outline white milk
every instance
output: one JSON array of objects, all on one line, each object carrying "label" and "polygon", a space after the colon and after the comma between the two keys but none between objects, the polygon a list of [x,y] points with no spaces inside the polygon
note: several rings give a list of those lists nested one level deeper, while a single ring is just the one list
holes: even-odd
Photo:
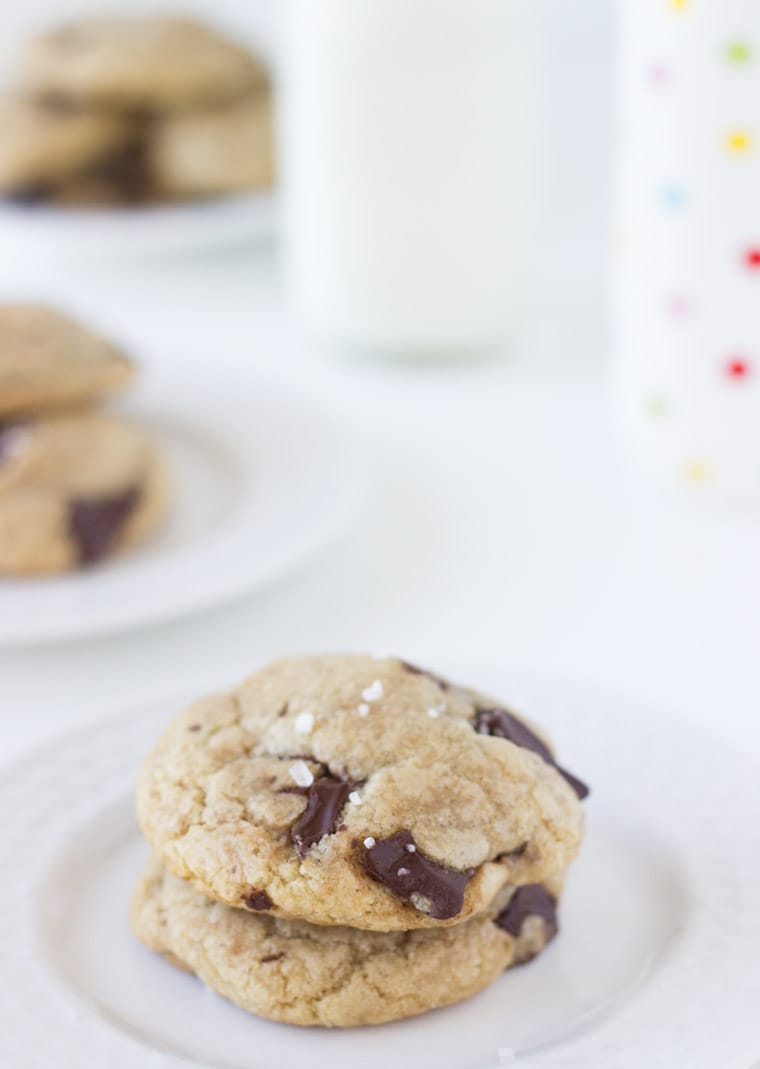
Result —
[{"label": "white milk", "polygon": [[532,119],[529,45],[521,31],[520,0],[283,0],[282,159],[289,276],[295,305],[308,326],[331,339],[380,350],[438,353],[496,343],[512,325],[518,300],[519,278],[526,273],[525,244],[517,236],[529,217]]}]

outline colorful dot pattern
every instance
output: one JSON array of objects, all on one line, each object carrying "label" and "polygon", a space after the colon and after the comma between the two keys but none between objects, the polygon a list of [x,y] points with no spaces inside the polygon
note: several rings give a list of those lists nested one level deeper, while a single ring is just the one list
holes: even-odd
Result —
[{"label": "colorful dot pattern", "polygon": [[[710,75],[730,79],[731,90],[720,98],[724,101],[736,100],[735,114],[725,113],[723,132],[711,150],[709,140],[715,129],[704,123],[702,153],[715,153],[716,168],[723,157],[729,175],[747,175],[742,162],[753,159],[760,144],[760,44],[760,0],[753,26],[732,25],[724,40],[715,41],[715,69]],[[654,107],[661,109],[688,79],[683,63],[693,59],[694,39],[684,34],[687,26],[698,32],[700,9],[706,4],[724,3],[727,10],[726,26],[731,23],[732,7],[747,21],[747,7],[736,0],[629,0],[629,4],[658,3],[661,16],[669,11],[679,17],[678,22],[663,23],[654,53],[641,56],[642,91],[653,94]],[[760,287],[756,294],[758,327],[750,341],[757,345],[757,353],[735,348],[729,311],[725,321],[726,345],[715,344],[713,387],[726,396],[753,398],[757,434],[754,470],[760,474],[760,374],[760,317]],[[676,255],[666,259],[671,276],[670,292],[662,293],[660,313],[652,306],[651,316],[664,316],[671,324],[669,335],[681,377],[690,353],[689,332],[694,331],[693,352],[699,352],[703,337],[697,307],[703,303],[715,313],[717,296],[708,291],[695,296],[678,272],[690,273],[686,256],[680,266]],[[746,287],[760,284],[760,185],[746,213],[753,229],[744,235],[729,233],[735,227],[736,211],[727,212],[725,243],[720,237],[714,245],[731,247],[731,240],[737,239],[735,260],[715,265],[721,276],[719,294],[746,293]],[[641,380],[641,415],[652,428],[678,436],[677,424],[682,412],[680,385],[667,384],[669,377],[664,368],[658,373],[656,361],[649,360],[649,372]],[[699,226],[699,205],[690,174],[663,176],[657,194],[663,220],[670,219],[668,227]],[[711,456],[688,452],[677,462],[681,477],[691,485],[709,485],[717,475],[719,466]],[[731,177],[724,182],[728,197],[735,188],[748,200],[746,186],[731,186]],[[749,100],[758,116],[757,128],[747,122]],[[724,300],[719,307],[736,307],[733,299]],[[669,239],[675,243],[678,230],[668,229]],[[711,223],[716,217],[715,200],[711,200]],[[695,363],[695,376],[701,375],[701,363]],[[716,196],[716,188],[708,187],[709,198]],[[715,33],[714,23],[707,22],[708,32]],[[702,186],[699,193],[707,200]]]}]

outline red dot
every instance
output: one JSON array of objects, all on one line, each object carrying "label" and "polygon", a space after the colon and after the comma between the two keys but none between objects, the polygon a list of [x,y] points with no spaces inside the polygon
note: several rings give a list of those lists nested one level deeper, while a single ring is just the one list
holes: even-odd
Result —
[{"label": "red dot", "polygon": [[760,247],[753,247],[748,249],[745,255],[745,261],[748,268],[756,270],[760,270]]},{"label": "red dot", "polygon": [[750,374],[750,364],[746,359],[739,357],[733,357],[728,360],[725,366],[725,372],[728,377],[737,380],[744,379]]}]

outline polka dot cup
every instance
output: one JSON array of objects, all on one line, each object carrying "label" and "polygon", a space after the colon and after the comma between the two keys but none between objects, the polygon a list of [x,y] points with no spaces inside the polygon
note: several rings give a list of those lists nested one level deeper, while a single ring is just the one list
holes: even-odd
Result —
[{"label": "polka dot cup", "polygon": [[638,455],[669,476],[705,490],[711,487],[760,497],[760,2],[756,0],[624,0],[621,51],[622,87],[616,328],[622,424]]}]

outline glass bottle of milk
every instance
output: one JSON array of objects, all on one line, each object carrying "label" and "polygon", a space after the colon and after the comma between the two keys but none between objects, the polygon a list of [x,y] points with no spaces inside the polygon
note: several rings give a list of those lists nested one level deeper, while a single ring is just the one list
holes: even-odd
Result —
[{"label": "glass bottle of milk", "polygon": [[497,345],[513,327],[524,292],[522,283],[529,269],[525,231],[531,217],[532,56],[523,21],[525,0],[283,0],[281,153],[288,276],[295,306],[306,326],[327,339],[385,353],[441,356]]}]

